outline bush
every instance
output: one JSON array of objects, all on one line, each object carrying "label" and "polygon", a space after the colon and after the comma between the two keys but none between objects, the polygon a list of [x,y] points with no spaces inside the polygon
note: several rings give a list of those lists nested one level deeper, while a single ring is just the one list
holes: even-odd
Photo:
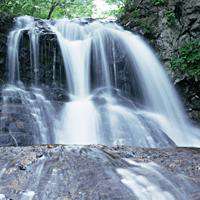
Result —
[{"label": "bush", "polygon": [[13,15],[28,15],[33,16],[39,18],[58,18],[63,17],[65,16],[69,18],[82,17],[88,17],[92,16],[93,2],[93,0],[62,0],[0,0],[0,12],[4,12],[9,13]]},{"label": "bush", "polygon": [[182,74],[186,75],[197,80],[200,80],[200,50],[199,52],[200,46],[200,39],[196,39],[189,42],[188,42],[181,47],[179,48],[178,53],[180,55],[172,57],[171,63],[171,67],[173,70],[177,70]]},{"label": "bush", "polygon": [[156,6],[161,6],[165,4],[166,2],[166,0],[151,0],[152,4]]},{"label": "bush", "polygon": [[175,13],[171,10],[169,10],[165,12],[165,15],[167,19],[167,22],[168,26],[173,26],[175,23],[175,19],[176,21]]}]

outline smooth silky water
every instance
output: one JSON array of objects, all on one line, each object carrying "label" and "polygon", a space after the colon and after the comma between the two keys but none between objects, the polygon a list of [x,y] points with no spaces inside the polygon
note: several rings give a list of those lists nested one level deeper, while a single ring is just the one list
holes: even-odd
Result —
[{"label": "smooth silky water", "polygon": [[[38,82],[39,57],[40,47],[39,43],[40,33],[40,29],[37,25],[37,21],[33,18],[28,16],[23,16],[16,19],[16,24],[14,28],[10,33],[8,37],[8,75],[9,85],[4,90],[5,92],[9,90],[20,95],[23,103],[28,105],[37,122],[40,134],[39,138],[35,138],[34,143],[82,144],[131,145],[131,146],[148,147],[193,146],[200,146],[200,133],[198,128],[192,126],[188,120],[180,101],[173,86],[170,82],[162,66],[151,49],[140,36],[131,33],[125,30],[113,22],[100,21],[74,20],[69,20],[65,19],[50,21],[43,21],[52,33],[56,35],[58,43],[60,47],[65,68],[65,72],[67,83],[66,91],[69,95],[69,101],[65,103],[59,115],[58,119],[54,115],[55,111],[51,102],[47,100]],[[30,89],[26,91],[20,78],[19,50],[24,31],[28,32],[30,40],[31,67],[33,68],[34,78],[34,82]],[[31,99],[30,91],[35,95],[36,99]],[[48,127],[49,122],[53,124],[53,129]],[[47,133],[51,131],[51,136]],[[124,79],[128,82],[123,83]],[[52,67],[55,72],[55,66]]]},{"label": "smooth silky water", "polygon": [[[69,91],[72,95],[71,102],[67,103],[61,115],[61,123],[58,129],[59,135],[62,135],[62,141],[58,138],[57,142],[82,144],[101,143],[110,145],[115,144],[126,144],[136,146],[160,147],[173,145],[173,141],[176,145],[191,146],[199,146],[199,141],[198,130],[192,127],[187,120],[181,104],[173,87],[170,83],[161,65],[148,45],[138,36],[124,30],[115,24],[96,21],[83,25],[78,21],[70,21],[63,19],[55,22],[54,26],[50,26],[53,32],[57,35],[64,59],[66,71],[68,79]],[[112,88],[117,88],[118,75],[116,67],[117,57],[119,53],[125,54],[125,59],[130,60],[129,69],[133,75],[137,77],[138,84],[144,101],[142,108],[135,106],[127,106],[127,100],[123,98],[123,102],[117,95],[113,95]],[[97,73],[96,89],[91,85],[91,70]],[[92,99],[99,99],[105,103],[97,103]],[[102,90],[103,91],[95,93],[95,89]],[[130,85],[134,89],[135,85]],[[114,80],[110,77],[114,76]]]},{"label": "smooth silky water", "polygon": [[188,181],[186,177],[180,175],[175,176],[171,176],[165,169],[161,167],[157,164],[153,162],[146,162],[148,163],[140,162],[136,162],[131,159],[125,159],[126,162],[130,164],[130,168],[120,168],[116,169],[117,173],[121,176],[121,182],[125,185],[136,195],[137,199],[142,200],[146,200],[150,199],[155,200],[159,199],[160,200],[186,200],[190,199],[189,192],[194,186],[188,183]]}]

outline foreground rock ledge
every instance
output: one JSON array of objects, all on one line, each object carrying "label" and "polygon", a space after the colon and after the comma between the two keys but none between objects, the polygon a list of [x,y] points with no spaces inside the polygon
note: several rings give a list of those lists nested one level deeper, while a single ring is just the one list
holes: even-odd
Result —
[{"label": "foreground rock ledge", "polygon": [[200,199],[200,149],[194,148],[153,149],[145,148],[137,148],[121,146],[109,147],[99,145],[81,146],[45,145],[43,146],[17,147],[0,147],[0,199],[24,199],[41,199],[94,200],[98,199],[107,200],[127,200],[138,199],[139,196],[148,194],[150,199],[156,195],[161,195],[168,198],[172,196],[176,199]]}]

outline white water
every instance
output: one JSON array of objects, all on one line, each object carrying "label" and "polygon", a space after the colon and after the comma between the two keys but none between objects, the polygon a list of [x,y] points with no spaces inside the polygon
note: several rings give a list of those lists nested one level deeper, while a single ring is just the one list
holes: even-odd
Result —
[{"label": "white water", "polygon": [[[146,103],[149,109],[154,112],[161,114],[167,118],[168,122],[167,127],[165,123],[160,123],[163,128],[168,134],[173,141],[180,145],[185,145],[185,141],[191,140],[191,134],[186,134],[186,132],[192,132],[193,128],[189,124],[186,119],[186,116],[184,112],[181,104],[174,89],[170,83],[161,65],[154,55],[152,50],[145,43],[140,37],[129,33],[129,32],[122,33],[124,34],[119,33],[121,38],[127,47],[132,61],[136,63],[136,70],[141,81],[143,89],[143,93],[145,96]],[[200,139],[196,138],[197,146]],[[194,142],[192,145],[195,145],[195,138],[192,142]]]},{"label": "white water", "polygon": [[[135,35],[123,30],[114,24],[103,24],[99,22],[94,22],[84,26],[77,23],[66,20],[56,21],[56,25],[52,29],[57,35],[60,46],[62,50],[64,60],[68,79],[68,84],[70,87],[69,92],[73,95],[72,102],[67,103],[61,116],[63,126],[61,123],[62,141],[66,143],[79,143],[84,144],[97,143],[102,141],[103,129],[107,130],[105,134],[109,135],[110,141],[104,141],[104,143],[119,144],[132,144],[136,146],[157,146],[156,142],[147,128],[142,124],[140,119],[138,119],[138,115],[142,115],[152,120],[157,128],[164,132],[178,145],[184,145],[199,146],[200,142],[198,137],[196,137],[196,130],[187,121],[181,104],[174,89],[170,83],[161,65],[154,55],[152,51],[139,36]],[[107,123],[101,118],[102,114],[99,110],[98,105],[92,105],[89,94],[91,94],[89,63],[85,61],[91,59],[91,53],[93,53],[95,58],[94,64],[95,70],[99,71],[98,83],[98,87],[105,86],[109,88],[112,87],[111,78],[111,69],[109,65],[110,61],[108,57],[108,45],[112,46],[112,53],[114,65],[115,86],[116,82],[115,50],[115,43],[120,42],[121,47],[125,48],[125,53],[132,64],[133,70],[139,78],[145,102],[145,110],[141,110],[137,108],[131,109],[119,104],[116,99],[108,91],[105,99],[106,103],[104,106],[107,117]],[[94,142],[94,134],[99,140]],[[81,97],[85,98],[82,100],[73,100]],[[160,136],[160,140],[166,140],[162,136]],[[94,120],[89,119],[93,116]]]},{"label": "white water", "polygon": [[[138,36],[125,31],[114,23],[104,22],[100,21],[88,22],[84,20],[76,20],[70,21],[66,19],[53,21],[47,21],[45,22],[56,35],[60,46],[65,67],[67,86],[67,91],[70,97],[69,102],[66,102],[60,114],[59,120],[55,124],[55,135],[56,143],[73,144],[92,144],[101,143],[110,145],[117,144],[126,144],[135,146],[154,147],[165,147],[177,145],[182,146],[200,146],[200,137],[199,130],[191,125],[188,121],[182,105],[177,96],[176,92],[165,73],[161,65],[148,45]],[[8,41],[8,59],[9,77],[10,83],[17,83],[20,79],[19,46],[23,31],[28,29],[30,37],[32,65],[34,73],[34,84],[38,86],[38,79],[37,75],[39,67],[39,39],[38,28],[32,18],[26,16],[18,18],[15,29],[10,33]],[[130,89],[133,92],[137,100],[131,100],[124,95],[128,89],[130,97]],[[40,117],[37,120],[40,128],[44,123],[44,119]],[[53,76],[53,80],[55,80],[55,53],[54,57]],[[48,128],[43,133],[43,138],[47,137]],[[128,81],[128,84],[123,82],[124,80]],[[45,103],[45,98],[40,96],[43,100]],[[49,103],[48,107],[52,107]],[[45,112],[49,112],[47,108]]]},{"label": "white water", "polygon": [[4,166],[6,167],[3,167],[0,171],[0,181],[1,179],[4,174],[6,170],[7,165]]},{"label": "white water", "polygon": [[121,182],[125,185],[135,194],[138,199],[139,200],[150,200],[148,199],[155,200],[186,200],[189,198],[186,194],[186,191],[183,191],[179,185],[181,184],[182,185],[186,184],[186,188],[188,187],[187,184],[187,180],[181,179],[181,177],[171,177],[156,164],[152,162],[148,163],[142,163],[136,162],[130,159],[126,159],[127,162],[132,165],[130,168],[119,168],[117,169],[117,173],[122,177]]},{"label": "white water", "polygon": [[[51,101],[46,100],[43,93],[41,89],[35,88],[31,88],[31,91],[25,91],[27,90],[12,85],[8,85],[2,92],[3,97],[3,101],[2,112],[5,113],[11,113],[12,111],[12,106],[10,109],[9,105],[14,103],[17,107],[18,101],[24,110],[25,108],[26,112],[20,114],[25,114],[31,118],[33,122],[29,128],[32,128],[31,132],[35,134],[31,136],[34,138],[34,144],[45,144],[53,142],[53,129],[51,126],[51,124],[54,119],[55,111],[53,107],[50,102]],[[13,139],[15,140],[17,146],[18,144],[13,135]]]},{"label": "white water", "polygon": [[30,29],[34,24],[34,20],[32,17],[26,16],[21,16],[23,17],[18,17],[16,21],[14,30],[13,30],[9,33],[8,40],[8,45],[7,43],[8,49],[8,53],[7,51],[8,56],[8,60],[9,78],[9,83],[13,84],[18,82],[20,80],[20,76],[19,67],[20,66],[19,59],[19,49],[20,41],[22,37],[24,31]]},{"label": "white water", "polygon": [[99,119],[100,121],[99,115],[95,108],[94,104],[89,100],[85,99],[81,99],[79,100],[75,100],[66,104],[61,114],[61,131],[59,126],[59,129],[58,127],[57,138],[56,143],[79,144],[97,144],[99,140],[98,137],[99,123]]},{"label": "white water", "polygon": [[6,198],[4,194],[0,194],[0,200],[6,200]]},{"label": "white water", "polygon": [[31,60],[31,64],[34,69],[34,71],[33,69],[34,75],[35,85],[38,85],[38,74],[39,68],[38,70],[39,64],[39,32],[38,30],[33,28],[34,29],[31,29],[29,33],[30,37],[30,50]]},{"label": "white water", "polygon": [[28,191],[24,192],[21,198],[21,200],[32,200],[35,194],[35,192],[33,191]]}]

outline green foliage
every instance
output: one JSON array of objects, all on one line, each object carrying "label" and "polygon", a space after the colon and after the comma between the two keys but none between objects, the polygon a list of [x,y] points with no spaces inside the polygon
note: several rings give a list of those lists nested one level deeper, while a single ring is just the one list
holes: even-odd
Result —
[{"label": "green foliage", "polygon": [[0,12],[6,12],[10,13],[14,15],[29,15],[40,18],[57,18],[62,17],[64,16],[69,18],[80,17],[90,17],[92,14],[93,0],[5,0],[0,2]]},{"label": "green foliage", "polygon": [[193,40],[185,44],[178,50],[179,56],[176,57],[174,56],[171,61],[171,67],[173,70],[177,70],[183,74],[185,74],[190,77],[200,80],[200,50],[199,52],[200,46],[200,39],[195,39],[197,40]]},{"label": "green foliage", "polygon": [[[111,5],[116,5],[116,9],[112,11],[111,11],[113,15],[119,18],[120,16],[125,14],[126,13],[132,12],[132,11],[134,8],[137,9],[137,6],[135,0],[105,0],[105,2]],[[107,13],[108,15],[111,13]]]},{"label": "green foliage", "polygon": [[137,26],[143,31],[144,35],[147,35],[151,33],[152,32],[152,28],[150,23],[149,22],[148,18],[140,19],[142,18],[135,18],[135,25]]},{"label": "green foliage", "polygon": [[134,10],[132,10],[131,15],[132,20],[135,24],[137,26],[141,28],[145,35],[150,33],[151,32],[152,32],[151,22],[150,24],[149,21],[148,17],[144,18],[139,17],[141,16],[141,11],[136,5]]},{"label": "green foliage", "polygon": [[132,13],[132,17],[134,18],[138,18],[140,15],[140,9],[137,8],[133,10]]},{"label": "green foliage", "polygon": [[160,6],[165,5],[166,1],[167,0],[151,0],[152,4],[156,6]]},{"label": "green foliage", "polygon": [[117,15],[115,16],[120,17],[120,15],[124,16],[124,15],[128,16],[129,21],[131,21],[135,26],[139,28],[143,31],[144,35],[147,35],[151,33],[152,31],[151,21],[149,17],[145,17],[141,16],[141,10],[140,8],[142,1],[137,2],[133,0],[107,0],[108,3],[117,3],[119,8],[117,12],[116,13]]},{"label": "green foliage", "polygon": [[176,18],[175,13],[171,10],[169,10],[165,12],[165,15],[167,19],[167,22],[168,26],[173,26],[175,23]]}]

